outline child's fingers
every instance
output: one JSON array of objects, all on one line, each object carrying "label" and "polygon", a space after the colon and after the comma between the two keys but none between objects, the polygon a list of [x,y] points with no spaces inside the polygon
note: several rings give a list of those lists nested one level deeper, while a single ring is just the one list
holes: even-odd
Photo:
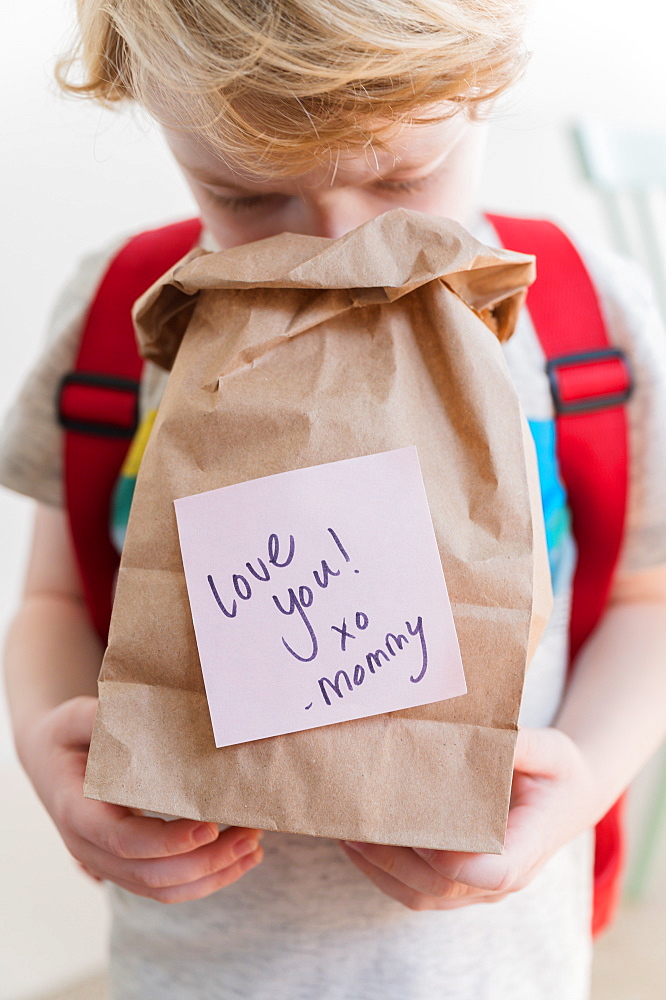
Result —
[{"label": "child's fingers", "polygon": [[370,862],[364,855],[341,842],[342,847],[350,861],[383,893],[411,909],[430,909],[435,908],[435,900],[420,893],[396,879]]},{"label": "child's fingers", "polygon": [[503,893],[524,887],[554,852],[573,835],[589,826],[590,817],[586,812],[590,782],[579,751],[568,737],[554,729],[523,729],[519,734],[515,764],[512,803],[509,813],[504,850],[501,855],[475,854],[417,849],[417,853],[443,876],[487,892]]},{"label": "child's fingers", "polygon": [[218,834],[217,825],[212,823],[200,823],[190,820],[167,821],[159,818],[138,816],[126,809],[82,797],[79,791],[73,790],[73,794],[64,796],[57,810],[58,815],[63,812],[59,825],[64,835],[88,842],[108,853],[121,858],[143,858],[166,857],[192,850],[216,839]]},{"label": "child's fingers", "polygon": [[504,893],[517,890],[528,883],[541,865],[550,855],[557,845],[552,842],[550,829],[555,825],[551,817],[543,815],[537,805],[526,801],[510,809],[504,850],[501,855],[415,849],[421,858],[436,869],[440,874],[486,893]]},{"label": "child's fingers", "polygon": [[[184,819],[168,821],[155,817],[138,816],[120,807],[80,798],[76,804],[75,812],[70,815],[70,826],[76,835],[113,856],[129,859],[168,857],[185,853],[217,840],[219,833],[217,824]],[[236,831],[238,836],[257,837],[260,831],[237,828],[229,828]],[[228,839],[235,835],[231,832]]]},{"label": "child's fingers", "polygon": [[350,847],[356,853],[361,855],[365,860],[411,889],[439,899],[454,899],[472,894],[481,895],[485,890],[469,887],[453,880],[440,872],[410,848],[361,843],[353,845],[343,842],[345,847]]},{"label": "child's fingers", "polygon": [[362,857],[365,862],[407,885],[409,889],[443,900],[505,894],[524,887],[557,845],[551,839],[546,821],[539,806],[538,797],[533,802],[526,793],[525,801],[510,810],[504,851],[501,855],[481,854],[415,848],[409,849],[370,844],[360,844],[354,853]]},{"label": "child's fingers", "polygon": [[153,817],[146,817],[129,814],[111,819],[90,810],[86,812],[86,820],[79,829],[80,835],[105,852],[122,859],[162,858],[185,853],[212,842],[218,838],[218,825],[211,823],[197,823],[190,820],[167,821]]},{"label": "child's fingers", "polygon": [[417,853],[435,869],[439,874],[481,894],[508,892],[522,884],[522,876],[531,869],[531,859],[526,862],[520,852],[515,855],[508,851],[501,855],[477,854],[461,854],[457,852],[434,851],[417,849]]},{"label": "child's fingers", "polygon": [[256,851],[260,843],[256,836],[249,838],[235,831],[224,831],[215,842],[186,853],[167,858],[141,859],[130,859],[120,858],[88,843],[82,843],[79,847],[79,853],[88,867],[105,878],[115,881],[121,880],[150,889],[164,888],[193,882],[231,867],[241,858]]},{"label": "child's fingers", "polygon": [[521,727],[518,732],[514,759],[514,770],[528,774],[555,778],[568,771],[576,755],[576,750],[569,737],[556,728],[537,728]]},{"label": "child's fingers", "polygon": [[471,895],[455,899],[444,896],[440,897],[421,892],[404,883],[380,868],[374,865],[365,857],[357,851],[348,847],[342,842],[343,849],[352,863],[382,892],[408,908],[416,911],[453,909],[481,901],[485,896]]},{"label": "child's fingers", "polygon": [[163,887],[151,888],[138,882],[126,881],[120,878],[109,879],[122,888],[134,894],[167,904],[194,901],[205,897],[236,882],[241,876],[261,862],[264,855],[260,846],[254,853],[245,856],[231,866],[191,882],[182,884]]},{"label": "child's fingers", "polygon": [[53,737],[57,743],[64,747],[89,747],[98,703],[98,698],[82,695],[61,703],[51,714],[50,722],[52,726]]}]

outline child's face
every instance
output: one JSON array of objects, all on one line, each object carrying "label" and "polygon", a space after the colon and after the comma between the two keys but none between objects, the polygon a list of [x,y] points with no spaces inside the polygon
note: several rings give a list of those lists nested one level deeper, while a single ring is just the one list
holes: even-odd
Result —
[{"label": "child's face", "polygon": [[166,139],[200,207],[202,219],[220,247],[225,248],[288,231],[296,233],[336,238],[391,208],[402,207],[454,219],[467,226],[473,214],[483,140],[484,128],[460,114],[436,124],[424,126],[405,125],[396,128],[389,151],[340,156],[337,167],[322,165],[297,176],[285,178],[252,173],[213,153],[192,135],[165,129]]}]

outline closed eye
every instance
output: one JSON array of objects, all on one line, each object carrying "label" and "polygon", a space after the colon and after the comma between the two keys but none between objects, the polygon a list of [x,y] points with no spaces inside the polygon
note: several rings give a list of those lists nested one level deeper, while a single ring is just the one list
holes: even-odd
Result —
[{"label": "closed eye", "polygon": [[268,209],[280,207],[287,199],[287,196],[275,193],[271,193],[263,195],[235,196],[226,196],[218,194],[211,190],[207,189],[209,196],[214,200],[216,204],[235,212],[251,211],[260,208]]},{"label": "closed eye", "polygon": [[[237,213],[248,212],[259,209],[268,210],[275,210],[283,206],[290,196],[277,193],[271,193],[252,195],[234,196],[222,195],[209,188],[206,188],[208,195],[217,205]],[[371,187],[375,190],[391,194],[416,193],[424,189],[434,181],[439,171],[426,176],[409,180],[398,180],[394,181],[386,179],[373,182]]]},{"label": "closed eye", "polygon": [[412,180],[396,181],[384,180],[375,182],[374,187],[379,190],[398,193],[401,192],[417,192],[422,190],[428,186],[432,181],[435,175],[431,174],[424,177],[416,178]]}]

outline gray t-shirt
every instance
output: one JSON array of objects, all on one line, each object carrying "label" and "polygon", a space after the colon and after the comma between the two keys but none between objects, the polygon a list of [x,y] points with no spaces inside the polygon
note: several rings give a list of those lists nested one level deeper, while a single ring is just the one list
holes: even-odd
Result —
[{"label": "gray t-shirt", "polygon": [[[113,916],[110,975],[114,1000],[382,1000],[582,1000],[589,992],[592,835],[589,831],[559,850],[528,887],[502,901],[449,911],[413,912],[384,895],[351,865],[335,841],[278,833],[264,834],[264,862],[235,884],[197,902],[166,906],[108,885]],[[631,356],[638,388],[629,406],[631,457],[629,511],[621,568],[630,571],[666,561],[666,340],[648,286],[634,264],[584,248],[582,254],[599,291],[611,339]],[[53,398],[59,377],[71,367],[85,309],[117,243],[85,261],[57,306],[47,349],[10,412],[0,444],[0,482],[50,505],[62,504],[61,433],[54,420]],[[549,545],[555,594],[554,613],[528,672],[521,711],[521,724],[544,726],[553,720],[562,697],[567,661],[567,629],[575,548],[569,531],[553,530]],[[506,348],[506,358],[537,443],[547,524],[561,525],[565,498],[558,481],[554,445],[553,412],[542,351],[527,314],[523,312],[516,333]],[[164,386],[165,374],[148,364],[142,384],[142,408],[156,406]],[[474,234],[490,244],[498,242],[484,221]]]}]

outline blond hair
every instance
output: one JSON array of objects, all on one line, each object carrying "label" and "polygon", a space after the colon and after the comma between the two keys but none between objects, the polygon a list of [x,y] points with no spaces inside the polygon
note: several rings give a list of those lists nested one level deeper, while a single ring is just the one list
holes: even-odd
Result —
[{"label": "blond hair", "polygon": [[[77,0],[80,40],[77,49],[58,63],[56,76],[64,91],[111,103],[133,98],[164,125],[195,132],[216,150],[255,170],[262,164],[284,173],[298,172],[333,150],[353,152],[372,144],[380,147],[396,123],[438,121],[462,108],[477,108],[504,90],[520,72],[525,60],[522,44],[523,0]],[[84,76],[75,83],[69,77],[78,63]]]}]

